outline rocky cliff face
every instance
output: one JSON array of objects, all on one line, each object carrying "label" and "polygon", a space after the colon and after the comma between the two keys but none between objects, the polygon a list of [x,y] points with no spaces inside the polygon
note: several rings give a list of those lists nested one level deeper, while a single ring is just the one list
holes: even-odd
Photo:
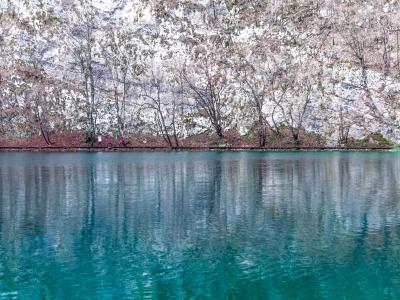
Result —
[{"label": "rocky cliff face", "polygon": [[352,139],[363,139],[372,134],[379,134],[395,143],[400,143],[399,93],[400,89],[399,1],[334,1],[280,0],[271,4],[266,1],[232,1],[224,0],[188,1],[134,1],[66,0],[26,1],[2,0],[0,4],[0,106],[0,130],[3,135],[24,137],[48,132],[84,130],[89,137],[99,133],[126,135],[136,132],[145,132],[163,136],[166,141],[198,134],[207,130],[222,138],[227,130],[234,129],[243,135],[254,132],[264,144],[263,135],[280,135],[283,129],[291,134],[293,142],[301,143],[303,131],[317,133],[330,145],[347,143]]}]

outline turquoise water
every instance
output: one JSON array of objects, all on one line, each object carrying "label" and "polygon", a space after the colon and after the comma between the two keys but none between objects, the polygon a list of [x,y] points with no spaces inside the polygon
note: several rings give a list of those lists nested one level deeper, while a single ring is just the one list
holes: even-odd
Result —
[{"label": "turquoise water", "polygon": [[400,155],[393,153],[302,153],[229,152],[225,153],[140,153],[52,154],[0,153],[0,299],[386,299],[400,299]]}]

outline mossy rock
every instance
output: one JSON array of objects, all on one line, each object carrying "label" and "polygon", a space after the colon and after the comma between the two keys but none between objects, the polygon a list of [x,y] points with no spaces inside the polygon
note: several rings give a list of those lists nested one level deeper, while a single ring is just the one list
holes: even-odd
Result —
[{"label": "mossy rock", "polygon": [[382,133],[378,132],[377,132],[370,135],[369,136],[369,141],[373,141],[377,143],[378,145],[387,146],[391,146],[394,144],[382,135]]},{"label": "mossy rock", "polygon": [[393,143],[389,140],[383,136],[383,134],[379,132],[374,132],[376,133],[372,133],[367,136],[363,138],[358,140],[354,139],[349,140],[346,146],[371,147],[369,146],[393,146]]}]

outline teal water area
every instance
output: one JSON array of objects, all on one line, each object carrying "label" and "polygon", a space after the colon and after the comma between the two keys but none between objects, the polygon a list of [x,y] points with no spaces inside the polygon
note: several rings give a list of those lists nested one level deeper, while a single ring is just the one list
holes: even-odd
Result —
[{"label": "teal water area", "polygon": [[318,152],[218,152],[182,153],[0,153],[0,299],[387,299],[400,299],[400,155],[396,153]]}]

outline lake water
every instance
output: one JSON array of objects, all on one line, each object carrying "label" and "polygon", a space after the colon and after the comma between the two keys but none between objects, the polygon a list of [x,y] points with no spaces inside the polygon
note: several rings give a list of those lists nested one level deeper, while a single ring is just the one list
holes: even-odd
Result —
[{"label": "lake water", "polygon": [[393,153],[329,153],[265,152],[183,153],[81,153],[70,154],[0,153],[0,299],[308,299],[400,299],[400,155]]}]

